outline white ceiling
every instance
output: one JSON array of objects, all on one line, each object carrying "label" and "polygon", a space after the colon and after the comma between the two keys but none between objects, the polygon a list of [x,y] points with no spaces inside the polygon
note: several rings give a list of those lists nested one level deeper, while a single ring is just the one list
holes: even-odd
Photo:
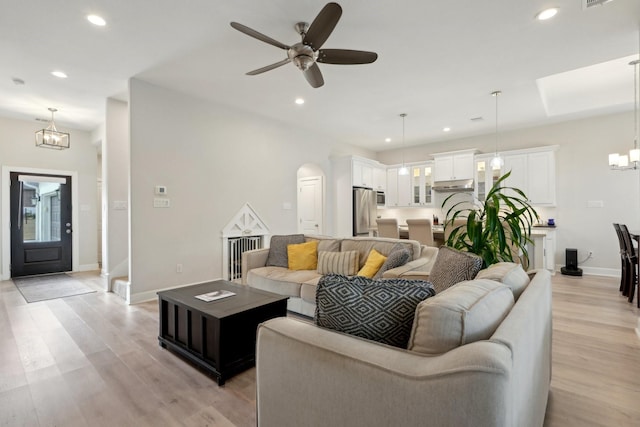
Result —
[{"label": "white ceiling", "polygon": [[[30,120],[48,116],[47,107],[57,107],[57,125],[91,130],[103,122],[106,97],[126,97],[128,78],[135,76],[149,82],[322,133],[337,141],[354,144],[377,151],[398,147],[403,130],[399,113],[406,113],[406,144],[416,144],[493,132],[495,124],[495,100],[489,93],[499,89],[499,123],[502,130],[633,109],[633,68],[626,64],[639,56],[640,0],[617,0],[584,11],[581,0],[535,0],[447,1],[389,0],[370,2],[362,0],[340,0],[344,15],[323,47],[377,51],[379,58],[374,64],[349,66],[320,64],[326,86],[313,90],[292,63],[255,77],[243,73],[285,59],[283,51],[233,30],[228,23],[235,20],[288,45],[300,40],[293,27],[297,21],[312,21],[326,2],[306,0],[235,0],[144,1],[114,0],[17,1],[1,0],[0,27],[0,115]],[[557,16],[548,22],[535,21],[534,14],[549,6],[561,7]],[[93,27],[84,17],[93,12],[108,20],[105,28]],[[57,68],[70,76],[63,81],[49,74]],[[305,106],[297,106],[293,102],[296,97],[306,98]],[[15,85],[11,78],[24,79],[25,85]],[[391,144],[383,142],[386,136],[395,139]],[[445,135],[441,129],[446,126],[453,130]],[[469,120],[482,115],[483,121]]]}]

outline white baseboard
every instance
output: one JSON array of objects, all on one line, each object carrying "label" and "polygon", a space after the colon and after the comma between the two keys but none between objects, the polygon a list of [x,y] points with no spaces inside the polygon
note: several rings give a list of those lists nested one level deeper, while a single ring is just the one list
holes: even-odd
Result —
[{"label": "white baseboard", "polygon": [[[161,288],[137,293],[133,292],[130,292],[129,299],[127,302],[129,304],[136,304],[153,300],[157,300],[157,293],[166,290],[173,289],[205,283],[218,280],[224,280],[221,278],[217,278],[198,282],[183,284],[172,286],[165,288]],[[135,290],[135,285],[130,281],[130,291]]]},{"label": "white baseboard", "polygon": [[637,326],[635,330],[636,333],[639,339],[640,339],[640,316],[638,319]]},{"label": "white baseboard", "polygon": [[[583,274],[589,275],[609,277],[620,278],[620,269],[616,269],[595,267],[578,266],[583,270]],[[562,265],[556,265],[556,271],[560,273]]]},{"label": "white baseboard", "polygon": [[94,263],[92,264],[86,264],[77,266],[75,270],[72,271],[76,272],[80,272],[91,271],[99,270],[100,268],[98,263]]}]

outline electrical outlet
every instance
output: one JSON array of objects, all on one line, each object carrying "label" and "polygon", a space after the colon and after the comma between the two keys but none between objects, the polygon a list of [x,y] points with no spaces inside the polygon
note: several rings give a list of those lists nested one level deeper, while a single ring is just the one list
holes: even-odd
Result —
[{"label": "electrical outlet", "polygon": [[183,271],[183,265],[181,264],[177,264],[176,267],[176,272],[178,273],[182,273]]}]

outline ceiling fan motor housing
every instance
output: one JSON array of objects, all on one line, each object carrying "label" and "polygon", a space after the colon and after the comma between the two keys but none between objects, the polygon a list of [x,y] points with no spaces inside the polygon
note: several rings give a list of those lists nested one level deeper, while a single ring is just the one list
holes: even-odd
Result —
[{"label": "ceiling fan motor housing", "polygon": [[315,61],[317,59],[318,53],[313,51],[312,47],[300,43],[296,43],[288,49],[287,54],[288,56],[300,70],[304,71],[308,69]]}]

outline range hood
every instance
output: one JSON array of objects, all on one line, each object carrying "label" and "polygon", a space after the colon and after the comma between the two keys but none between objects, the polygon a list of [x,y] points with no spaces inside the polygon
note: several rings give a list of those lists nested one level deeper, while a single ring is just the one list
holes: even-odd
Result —
[{"label": "range hood", "polygon": [[473,179],[466,179],[462,180],[458,180],[436,181],[433,185],[433,190],[439,192],[470,192],[474,191],[474,183]]}]

